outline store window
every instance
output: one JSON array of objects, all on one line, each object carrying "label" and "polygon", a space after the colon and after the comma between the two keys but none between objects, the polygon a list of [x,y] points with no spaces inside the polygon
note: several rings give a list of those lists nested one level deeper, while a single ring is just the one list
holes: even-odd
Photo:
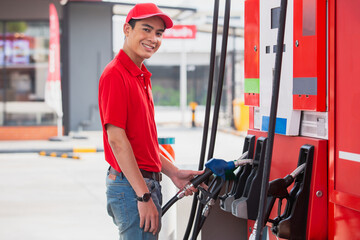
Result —
[{"label": "store window", "polygon": [[0,21],[0,119],[0,125],[4,126],[23,125],[55,125],[55,120],[54,112],[44,103],[44,89],[48,71],[49,26],[48,21]]},{"label": "store window", "polygon": [[153,100],[155,106],[180,106],[180,92],[179,88],[180,74],[180,66],[155,66],[147,65],[148,70],[153,74],[151,79]]}]

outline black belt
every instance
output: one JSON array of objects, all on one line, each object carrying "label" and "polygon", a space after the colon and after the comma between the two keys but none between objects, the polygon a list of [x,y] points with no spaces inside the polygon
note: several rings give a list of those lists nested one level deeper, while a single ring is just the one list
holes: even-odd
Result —
[{"label": "black belt", "polygon": [[[162,180],[162,174],[159,172],[151,172],[143,170],[144,169],[139,169],[141,173],[144,178],[147,178],[155,180],[159,182]],[[119,172],[112,167],[109,168],[109,173],[117,176],[121,176],[122,174],[123,173]]]}]

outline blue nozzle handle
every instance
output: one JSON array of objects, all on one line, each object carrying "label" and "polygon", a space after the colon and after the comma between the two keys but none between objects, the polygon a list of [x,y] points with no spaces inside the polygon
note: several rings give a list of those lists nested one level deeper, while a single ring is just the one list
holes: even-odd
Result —
[{"label": "blue nozzle handle", "polygon": [[228,161],[228,162],[222,159],[218,159],[212,158],[205,164],[206,168],[209,168],[215,175],[219,176],[224,179],[225,179],[225,175],[226,171],[233,170],[235,169],[235,165],[234,161]]}]

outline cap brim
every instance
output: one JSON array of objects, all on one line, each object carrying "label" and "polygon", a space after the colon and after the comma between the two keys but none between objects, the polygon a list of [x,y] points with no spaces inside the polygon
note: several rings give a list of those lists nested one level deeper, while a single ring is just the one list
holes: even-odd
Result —
[{"label": "cap brim", "polygon": [[163,20],[165,24],[165,28],[171,28],[173,26],[173,22],[170,17],[163,13],[156,13],[154,14],[150,14],[144,15],[137,17],[132,17],[132,19],[142,19],[149,18],[154,16],[158,16],[159,17]]}]

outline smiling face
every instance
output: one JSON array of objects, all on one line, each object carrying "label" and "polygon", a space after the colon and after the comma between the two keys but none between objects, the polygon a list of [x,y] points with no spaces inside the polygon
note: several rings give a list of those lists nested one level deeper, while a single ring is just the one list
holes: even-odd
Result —
[{"label": "smiling face", "polygon": [[161,44],[163,33],[165,29],[164,21],[160,18],[155,16],[156,17],[145,18],[147,19],[138,20],[135,24],[134,28],[131,27],[129,23],[125,23],[124,26],[125,41],[124,43],[123,50],[132,60],[138,67],[141,67],[142,62],[146,59],[150,58],[159,48]]}]

